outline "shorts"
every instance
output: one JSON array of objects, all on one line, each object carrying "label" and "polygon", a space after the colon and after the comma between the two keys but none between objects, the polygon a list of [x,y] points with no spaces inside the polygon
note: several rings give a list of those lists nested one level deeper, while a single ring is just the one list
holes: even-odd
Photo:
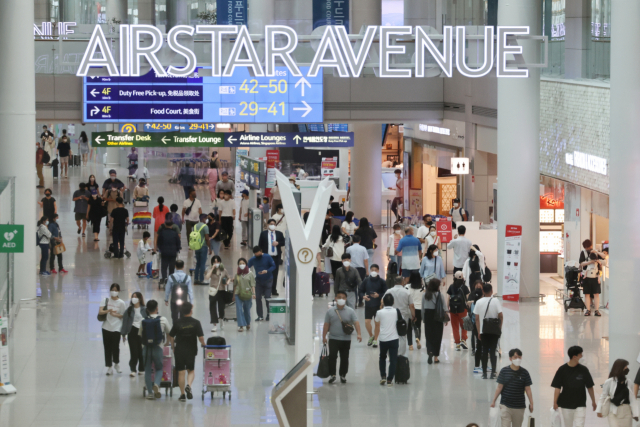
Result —
[{"label": "shorts", "polygon": [[404,269],[402,271],[402,277],[405,278],[409,278],[413,272],[419,273],[419,271],[418,269],[414,270]]},{"label": "shorts", "polygon": [[373,319],[373,318],[379,309],[380,308],[375,307],[371,307],[365,306],[365,320],[368,320]]},{"label": "shorts", "polygon": [[145,255],[144,254],[140,257],[139,258],[139,264],[142,265],[146,265],[147,263],[145,259]]},{"label": "shorts", "polygon": [[584,278],[582,282],[583,289],[583,293],[586,295],[601,294],[601,286],[599,282],[598,284],[598,278]]},{"label": "shorts", "polygon": [[65,156],[67,157],[60,157],[60,165],[68,165],[69,163],[69,156]]},{"label": "shorts", "polygon": [[77,221],[86,220],[86,213],[80,213],[76,212],[75,215],[75,220]]},{"label": "shorts", "polygon": [[175,369],[178,371],[185,371],[183,370],[193,371],[195,367],[195,362],[196,354],[192,354],[191,352],[187,351],[174,351],[175,359]]}]

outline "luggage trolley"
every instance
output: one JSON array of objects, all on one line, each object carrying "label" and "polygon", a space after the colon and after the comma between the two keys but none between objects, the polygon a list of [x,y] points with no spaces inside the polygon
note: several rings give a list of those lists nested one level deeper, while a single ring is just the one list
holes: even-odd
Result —
[{"label": "luggage trolley", "polygon": [[231,359],[231,345],[208,345],[204,347],[203,360],[203,376],[202,401],[207,392],[211,392],[211,398],[213,398],[215,392],[223,392],[223,400],[228,392],[229,400],[231,399],[231,377],[230,373]]},{"label": "luggage trolley", "polygon": [[[174,385],[174,380],[173,376],[174,370],[172,363],[171,346],[163,346],[163,358],[162,379],[160,384],[160,388],[165,388],[165,396],[167,395],[172,396],[172,392]],[[154,365],[153,364],[152,371],[152,383],[156,373]],[[147,390],[145,385],[143,388],[143,397],[146,397]]]},{"label": "luggage trolley", "polygon": [[149,204],[148,200],[135,200],[133,204],[133,218],[132,222],[135,227],[136,225],[138,229],[147,229],[151,223],[151,218],[152,214],[149,210]]}]

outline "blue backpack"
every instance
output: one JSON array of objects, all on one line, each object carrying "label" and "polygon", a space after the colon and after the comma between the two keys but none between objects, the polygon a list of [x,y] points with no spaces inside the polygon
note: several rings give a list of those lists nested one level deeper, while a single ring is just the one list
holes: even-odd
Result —
[{"label": "blue backpack", "polygon": [[164,340],[164,335],[162,331],[161,318],[162,317],[158,316],[154,318],[150,317],[142,320],[143,335],[142,342],[143,346],[156,346],[161,345]]}]

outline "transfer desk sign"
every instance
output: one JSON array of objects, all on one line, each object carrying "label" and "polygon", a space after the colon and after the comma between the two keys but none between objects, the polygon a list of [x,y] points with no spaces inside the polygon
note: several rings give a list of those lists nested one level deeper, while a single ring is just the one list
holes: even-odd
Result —
[{"label": "transfer desk sign", "polygon": [[224,147],[223,138],[225,134],[221,133],[204,132],[200,133],[175,132],[165,133],[150,133],[146,132],[136,133],[92,132],[92,145],[95,147],[188,147],[192,148],[203,147]]}]

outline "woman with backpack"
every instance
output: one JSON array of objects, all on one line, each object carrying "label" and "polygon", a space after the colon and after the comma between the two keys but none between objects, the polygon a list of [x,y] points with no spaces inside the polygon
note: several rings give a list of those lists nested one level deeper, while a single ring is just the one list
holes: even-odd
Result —
[{"label": "woman with backpack", "polygon": [[238,331],[243,332],[245,326],[248,332],[250,328],[250,318],[251,314],[252,300],[256,298],[255,293],[255,286],[256,284],[254,274],[249,270],[246,258],[240,258],[238,261],[237,273],[233,282],[233,291],[235,296]]},{"label": "woman with backpack", "polygon": [[335,225],[332,227],[332,231],[330,235],[327,239],[323,247],[327,252],[327,257],[330,258],[331,271],[335,281],[336,273],[338,269],[342,267],[342,256],[345,250],[344,240],[341,234],[340,226]]},{"label": "woman with backpack", "polygon": [[130,305],[124,313],[120,333],[123,337],[127,337],[129,342],[130,356],[129,364],[131,372],[129,377],[135,377],[137,368],[138,375],[143,375],[145,370],[145,364],[142,352],[142,338],[139,332],[142,324],[142,320],[147,318],[148,315],[141,292],[134,292],[131,297]]},{"label": "woman with backpack", "polygon": [[467,299],[470,292],[463,278],[463,272],[457,271],[454,275],[454,279],[453,284],[449,286],[447,293],[449,296],[449,310],[456,347],[456,351],[464,350],[468,349],[467,342],[467,332],[463,327],[463,322],[464,318],[467,314]]},{"label": "woman with backpack", "polygon": [[405,286],[409,291],[411,299],[409,300],[414,304],[415,312],[415,322],[412,322],[412,326],[408,331],[409,350],[413,350],[413,331],[415,328],[415,339],[418,349],[421,349],[421,345],[420,341],[421,335],[421,327],[422,317],[421,315],[422,301],[424,290],[423,282],[419,273],[414,271],[409,278],[409,283]]},{"label": "woman with backpack", "polygon": [[[444,295],[440,291],[441,281],[436,278],[431,278],[427,284],[426,289],[423,295],[422,306],[422,318],[424,323],[426,346],[428,354],[428,364],[439,363],[439,357],[443,334],[443,329],[449,322],[446,312],[448,311]],[[444,318],[440,317],[444,311]]]},{"label": "woman with backpack", "polygon": [[[231,279],[230,275],[222,263],[221,259],[218,255],[214,255],[211,260],[211,266],[205,274],[205,280],[209,280],[209,306],[212,328],[211,332],[216,332],[219,319],[224,319],[225,309],[225,296],[228,284]],[[221,327],[222,330],[222,323],[220,323]]]},{"label": "woman with backpack", "polygon": [[490,280],[485,280],[484,276],[485,268],[486,268],[484,256],[481,252],[478,245],[475,244],[470,247],[469,256],[465,262],[463,268],[463,277],[466,283],[475,283],[476,280],[483,280],[483,282],[488,282]]}]

